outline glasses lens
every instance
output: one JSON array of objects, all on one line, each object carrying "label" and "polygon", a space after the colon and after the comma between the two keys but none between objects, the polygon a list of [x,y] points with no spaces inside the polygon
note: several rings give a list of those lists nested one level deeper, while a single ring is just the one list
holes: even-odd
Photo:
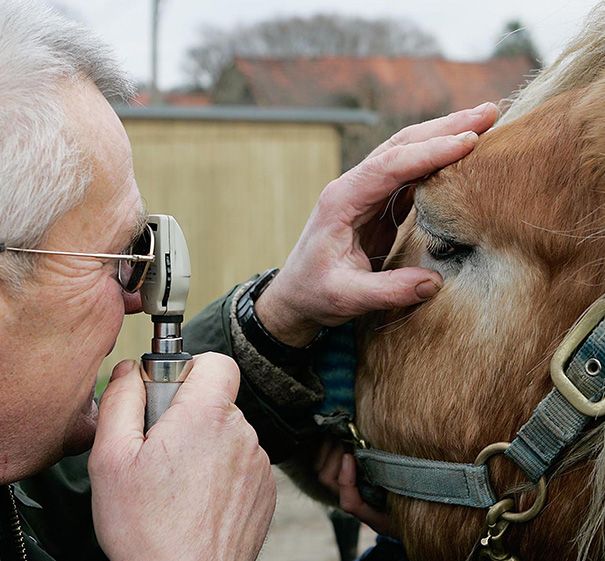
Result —
[{"label": "glasses lens", "polygon": [[[133,293],[140,289],[142,285],[150,265],[150,261],[134,261],[125,259],[119,262],[118,277],[119,281],[122,287],[126,292]],[[153,255],[153,234],[151,229],[148,225],[143,232],[128,250],[128,253],[132,255],[145,255],[143,256]]]}]

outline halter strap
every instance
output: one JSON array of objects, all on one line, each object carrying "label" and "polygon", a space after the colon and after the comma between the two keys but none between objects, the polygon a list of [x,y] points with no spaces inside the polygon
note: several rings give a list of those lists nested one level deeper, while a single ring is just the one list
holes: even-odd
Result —
[{"label": "halter strap", "polygon": [[436,461],[398,455],[375,449],[356,449],[355,455],[366,479],[373,485],[379,486],[396,494],[428,501],[479,508],[487,508],[493,505],[497,500],[489,481],[489,472],[486,464],[480,465]]},{"label": "halter strap", "polygon": [[[556,387],[539,404],[528,421],[519,431],[505,454],[521,468],[531,481],[535,482],[551,468],[563,449],[577,440],[588,423],[596,418],[578,410],[579,404],[573,405]],[[605,384],[605,340],[605,321],[601,321],[581,344],[568,366],[563,365],[565,376],[589,403],[596,403],[602,400]]]}]

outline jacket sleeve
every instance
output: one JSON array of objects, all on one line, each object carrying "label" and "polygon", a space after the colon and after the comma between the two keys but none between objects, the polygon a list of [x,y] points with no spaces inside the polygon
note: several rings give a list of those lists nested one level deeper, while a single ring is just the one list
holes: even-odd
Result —
[{"label": "jacket sleeve", "polygon": [[240,389],[236,403],[257,432],[261,446],[266,450],[273,463],[279,463],[289,458],[299,445],[313,437],[318,431],[312,419],[312,410],[323,398],[323,389],[319,380],[307,365],[302,365],[294,371],[287,372],[275,366],[263,356],[246,340],[235,318],[235,306],[240,295],[255,277],[246,283],[237,286],[228,293],[211,304],[193,319],[183,330],[186,350],[193,354],[214,351],[229,355],[235,359],[240,368],[241,376]]}]

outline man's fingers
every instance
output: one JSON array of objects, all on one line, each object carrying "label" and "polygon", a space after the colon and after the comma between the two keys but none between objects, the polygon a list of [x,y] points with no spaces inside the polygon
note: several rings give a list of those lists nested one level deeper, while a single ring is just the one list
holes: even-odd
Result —
[{"label": "man's fingers", "polygon": [[95,440],[103,442],[115,441],[129,435],[135,438],[143,438],[145,399],[145,391],[138,364],[134,361],[123,361],[114,368],[112,376],[100,402],[99,415]]},{"label": "man's fingers", "polygon": [[499,115],[499,111],[495,104],[487,102],[472,109],[464,110],[429,121],[404,128],[374,150],[367,158],[372,158],[395,146],[421,142],[437,136],[455,135],[465,131],[473,131],[480,134],[489,129],[495,122]]},{"label": "man's fingers", "polygon": [[434,296],[442,288],[443,280],[437,272],[414,267],[376,272],[358,271],[351,273],[352,277],[348,284],[356,287],[355,293],[357,300],[350,303],[351,308],[350,313],[354,316],[373,311],[407,307],[424,301]]},{"label": "man's fingers", "polygon": [[338,495],[339,491],[338,477],[341,470],[341,465],[343,454],[343,449],[341,445],[333,443],[332,448],[330,449],[326,459],[318,475],[319,481],[326,487],[331,490],[334,494]]},{"label": "man's fingers", "polygon": [[355,516],[368,525],[378,533],[384,534],[388,533],[389,523],[388,515],[374,509],[363,500],[359,493],[356,481],[356,477],[355,460],[351,454],[345,454],[342,459],[342,465],[338,480],[340,491],[340,506],[342,510]]},{"label": "man's fingers", "polygon": [[466,132],[455,136],[437,137],[423,142],[392,148],[373,158],[366,160],[348,172],[326,189],[322,195],[336,209],[342,209],[346,214],[345,221],[355,225],[361,217],[363,224],[369,211],[375,212],[376,205],[383,202],[400,186],[438,170],[462,158],[472,151],[478,138],[475,132]]},{"label": "man's fingers", "polygon": [[219,405],[223,402],[235,403],[240,383],[240,376],[239,369],[234,360],[227,356],[217,353],[210,352],[194,357],[193,367],[173,400],[173,404],[193,401],[197,403],[215,404]]}]

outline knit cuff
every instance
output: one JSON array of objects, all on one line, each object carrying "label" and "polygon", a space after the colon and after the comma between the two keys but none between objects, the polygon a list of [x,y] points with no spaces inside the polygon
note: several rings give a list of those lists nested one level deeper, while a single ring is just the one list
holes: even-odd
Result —
[{"label": "knit cuff", "polygon": [[246,338],[237,320],[236,310],[238,301],[252,282],[248,282],[239,288],[232,301],[230,312],[230,325],[234,357],[239,366],[243,376],[265,397],[274,404],[280,407],[304,408],[316,405],[323,400],[323,388],[321,382],[308,365],[303,365],[287,370],[276,366],[263,356],[256,349]]}]

